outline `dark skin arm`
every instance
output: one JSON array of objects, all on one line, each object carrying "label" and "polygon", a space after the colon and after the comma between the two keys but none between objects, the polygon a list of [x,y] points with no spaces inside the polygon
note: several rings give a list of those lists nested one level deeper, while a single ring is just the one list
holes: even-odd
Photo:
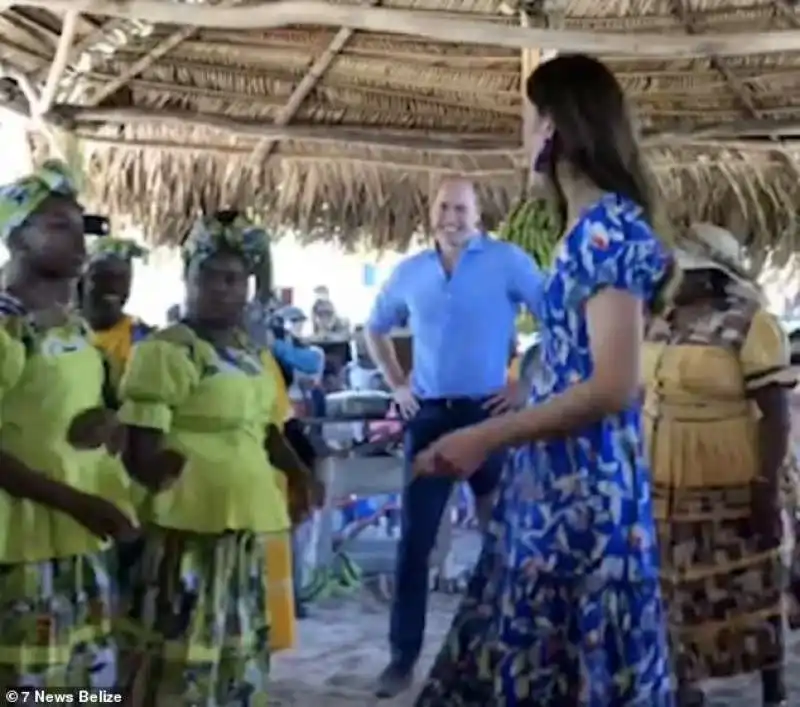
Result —
[{"label": "dark skin arm", "polygon": [[271,463],[279,470],[286,475],[289,494],[289,510],[293,522],[299,523],[307,516],[312,506],[318,503],[320,490],[313,476],[277,425],[272,424],[267,427],[265,442],[265,449]]},{"label": "dark skin arm", "polygon": [[758,426],[758,439],[760,470],[760,478],[756,480],[754,491],[754,519],[757,532],[771,545],[780,540],[781,531],[779,507],[780,473],[787,454],[791,432],[791,413],[787,388],[775,385],[769,385],[752,392],[751,397],[757,405],[762,416]]},{"label": "dark skin arm", "polygon": [[0,487],[11,496],[20,499],[27,499],[71,515],[80,494],[76,489],[49,478],[45,475],[31,469],[11,455],[0,451]]},{"label": "dark skin arm", "polygon": [[31,500],[42,505],[67,514],[98,537],[124,540],[134,536],[137,532],[130,520],[115,506],[99,497],[83,493],[72,487],[54,480],[39,472],[31,469],[14,457],[4,452],[0,452],[0,488],[15,498]]},{"label": "dark skin arm", "polygon": [[122,461],[129,475],[150,490],[156,492],[164,490],[176,480],[180,474],[185,460],[176,452],[164,448],[164,433],[160,430],[135,426],[126,426],[126,442],[122,455]]}]

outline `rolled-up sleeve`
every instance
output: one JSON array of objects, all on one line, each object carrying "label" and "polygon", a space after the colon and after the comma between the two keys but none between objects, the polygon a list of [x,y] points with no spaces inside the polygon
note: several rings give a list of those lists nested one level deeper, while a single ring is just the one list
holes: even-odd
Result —
[{"label": "rolled-up sleeve", "polygon": [[171,428],[173,412],[189,395],[198,382],[199,374],[197,367],[189,358],[184,349],[169,342],[150,339],[135,346],[120,385],[120,398],[122,402],[118,417],[123,424],[159,430],[165,432]]},{"label": "rolled-up sleeve", "polygon": [[365,327],[372,333],[382,335],[388,334],[393,329],[404,325],[407,317],[407,309],[403,295],[405,262],[397,266],[381,289],[376,299]]},{"label": "rolled-up sleeve", "polygon": [[508,263],[507,272],[510,279],[509,287],[512,301],[525,306],[532,315],[538,318],[544,294],[545,275],[530,256],[517,246],[512,244],[507,244]]}]

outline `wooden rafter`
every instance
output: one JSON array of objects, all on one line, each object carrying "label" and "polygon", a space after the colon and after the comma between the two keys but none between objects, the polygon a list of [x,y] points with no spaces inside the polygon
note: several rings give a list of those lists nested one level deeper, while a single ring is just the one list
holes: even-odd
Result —
[{"label": "wooden rafter", "polygon": [[36,112],[40,115],[47,113],[52,105],[67,66],[70,49],[73,44],[79,18],[79,12],[71,11],[64,15],[61,33],[54,57],[51,63],[49,71],[38,103],[35,107]]},{"label": "wooden rafter", "polygon": [[[527,78],[535,69],[541,59],[541,49],[521,49],[521,58],[520,90],[521,98],[522,122],[522,146],[525,154],[530,155],[532,151],[531,139],[533,132],[533,108],[527,96],[526,89]],[[532,169],[523,169],[522,182],[526,191],[533,186],[534,175]],[[521,9],[520,14],[520,24],[524,27],[530,27],[531,19],[528,13]]]},{"label": "wooden rafter", "polygon": [[652,56],[676,58],[682,57],[748,55],[791,52],[800,50],[800,30],[792,30],[731,34],[691,36],[672,36],[654,33],[642,34],[595,32],[502,26],[466,19],[433,17],[419,11],[332,4],[311,0],[278,0],[268,3],[231,8],[202,5],[187,6],[155,0],[26,0],[19,2],[0,0],[0,6],[25,5],[43,8],[58,13],[73,10],[93,14],[144,20],[155,23],[249,30],[301,25],[347,27],[357,30],[421,36],[446,42],[501,46],[519,49],[533,47],[548,50],[624,55]]},{"label": "wooden rafter", "polygon": [[[90,108],[83,106],[62,104],[54,107],[52,113],[42,118],[55,126],[66,125],[81,130],[96,130],[98,126],[148,124],[181,128],[203,128],[245,138],[276,140],[294,140],[324,143],[345,143],[369,147],[449,153],[470,152],[477,154],[506,156],[510,153],[521,152],[519,138],[482,134],[384,128],[368,129],[345,128],[337,126],[283,126],[265,125],[263,121],[240,119],[187,111],[171,111],[137,108]],[[646,143],[679,146],[684,143],[726,144],[733,140],[800,139],[800,121],[752,120],[748,119],[719,125],[708,125],[698,129],[651,132],[644,135]],[[7,102],[4,107],[29,118],[26,106]]]},{"label": "wooden rafter", "polygon": [[143,56],[128,67],[117,77],[103,85],[87,97],[86,102],[87,106],[97,106],[105,99],[112,95],[166,54],[185,40],[197,33],[197,27],[184,27],[171,34],[159,43]]},{"label": "wooden rafter", "polygon": [[[719,73],[737,99],[745,113],[751,118],[758,119],[763,118],[763,113],[757,108],[757,101],[752,91],[736,77],[735,73],[729,69],[724,60],[713,54],[708,57],[710,66]],[[670,0],[673,12],[689,36],[697,36],[703,33],[697,26],[691,10],[687,5],[687,0]]]},{"label": "wooden rafter", "polygon": [[399,131],[388,129],[370,130],[343,128],[332,126],[285,126],[265,125],[263,121],[202,114],[192,111],[170,111],[135,108],[93,108],[77,105],[61,105],[55,107],[48,118],[56,125],[66,125],[77,128],[109,124],[125,125],[144,124],[157,124],[161,127],[171,125],[177,128],[202,128],[225,132],[242,137],[271,140],[301,140],[324,143],[348,143],[365,146],[424,151],[457,153],[466,150],[488,155],[495,154],[505,155],[509,149],[518,149],[513,140],[486,136],[450,134],[427,134],[423,131]]},{"label": "wooden rafter", "polygon": [[[87,98],[86,104],[90,106],[97,106],[105,99],[112,95],[145,70],[180,44],[198,33],[199,28],[194,26],[187,26],[177,30],[162,40],[148,52],[127,68],[120,75],[97,90]],[[242,0],[220,0],[218,7],[231,7],[240,4]]]},{"label": "wooden rafter", "polygon": [[[349,41],[354,34],[354,30],[342,26],[338,31],[324,51],[314,62],[290,96],[285,105],[277,114],[274,121],[276,127],[286,126],[297,113],[302,104]],[[253,151],[253,160],[256,162],[269,159],[278,143],[276,139],[261,139]],[[373,6],[379,4],[380,0],[370,0],[369,5]]]}]

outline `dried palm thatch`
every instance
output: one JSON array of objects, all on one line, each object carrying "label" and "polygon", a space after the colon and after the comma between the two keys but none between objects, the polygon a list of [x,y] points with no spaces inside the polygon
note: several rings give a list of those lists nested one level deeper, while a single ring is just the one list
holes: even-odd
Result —
[{"label": "dried palm thatch", "polygon": [[[250,31],[165,25],[85,15],[80,20],[58,101],[72,105],[67,111],[85,150],[92,205],[143,225],[152,241],[175,241],[198,210],[226,206],[248,207],[279,228],[292,225],[312,237],[336,238],[349,245],[364,240],[380,247],[405,244],[424,222],[432,187],[444,174],[468,174],[479,184],[487,226],[497,222],[524,190],[526,163],[522,141],[524,110],[520,88],[524,73],[542,57],[535,52],[488,45],[444,43],[409,35],[302,27]],[[676,220],[711,220],[731,228],[749,243],[789,254],[800,246],[795,212],[800,202],[800,146],[792,140],[800,130],[800,53],[687,58],[604,56],[628,91],[645,134],[651,167]],[[332,5],[376,5],[391,9],[413,9],[433,19],[461,18],[484,22],[487,30],[520,24],[522,10],[529,25],[625,33],[657,33],[663,36],[741,34],[744,52],[750,32],[800,28],[800,14],[788,0],[537,0],[521,3],[515,0],[335,0]],[[42,83],[56,49],[61,22],[45,10],[16,7],[0,13],[0,58],[20,74]],[[260,4],[220,0],[225,6]]]}]

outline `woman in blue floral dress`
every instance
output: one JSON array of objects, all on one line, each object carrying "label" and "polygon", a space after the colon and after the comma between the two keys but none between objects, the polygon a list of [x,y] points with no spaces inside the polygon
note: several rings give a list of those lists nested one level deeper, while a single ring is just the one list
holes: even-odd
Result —
[{"label": "woman in blue floral dress", "polygon": [[527,408],[445,436],[416,458],[416,473],[469,475],[490,452],[511,447],[498,502],[471,585],[417,702],[418,707],[670,707],[674,703],[658,578],[658,558],[651,503],[650,477],[642,449],[639,397],[639,362],[644,318],[663,301],[673,274],[672,257],[653,232],[653,199],[619,84],[605,66],[589,57],[564,55],[542,64],[527,80],[527,94],[534,108],[533,169],[551,183],[566,228],[547,284],[542,315],[542,366]]}]

